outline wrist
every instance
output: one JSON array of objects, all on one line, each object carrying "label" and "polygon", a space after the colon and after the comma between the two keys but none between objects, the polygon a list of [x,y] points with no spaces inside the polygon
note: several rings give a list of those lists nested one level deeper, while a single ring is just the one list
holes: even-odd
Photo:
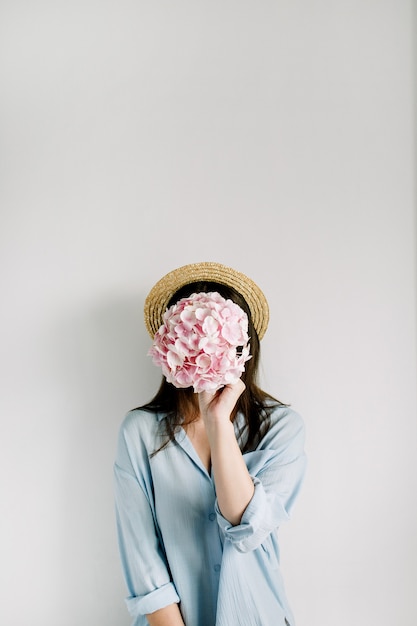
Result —
[{"label": "wrist", "polygon": [[229,417],[222,419],[218,418],[205,421],[205,426],[208,438],[212,446],[218,441],[224,441],[230,439],[235,439],[234,427]]}]

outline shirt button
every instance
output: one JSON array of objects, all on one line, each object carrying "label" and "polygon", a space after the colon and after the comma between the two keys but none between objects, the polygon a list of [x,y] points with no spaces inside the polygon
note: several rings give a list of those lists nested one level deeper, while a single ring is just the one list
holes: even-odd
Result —
[{"label": "shirt button", "polygon": [[218,564],[217,563],[214,567],[214,571],[219,572],[221,568],[222,567]]},{"label": "shirt button", "polygon": [[214,521],[216,517],[217,516],[213,513],[210,513],[209,516],[208,515],[210,521]]}]

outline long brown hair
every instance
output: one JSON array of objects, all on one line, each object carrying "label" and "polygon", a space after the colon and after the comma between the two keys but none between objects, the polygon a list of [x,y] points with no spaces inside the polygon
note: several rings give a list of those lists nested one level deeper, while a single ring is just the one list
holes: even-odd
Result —
[{"label": "long brown hair", "polygon": [[[252,321],[250,310],[244,298],[233,288],[214,282],[203,281],[187,284],[176,292],[169,302],[168,307],[180,300],[194,293],[206,292],[217,292],[226,299],[230,299],[243,309],[248,317],[248,332],[250,339],[250,349],[251,359],[246,362],[242,379],[246,386],[236,405],[232,418],[238,413],[242,413],[245,419],[245,424],[243,430],[247,431],[242,439],[242,452],[253,450],[268,430],[270,421],[269,416],[274,406],[287,406],[258,387],[257,378],[260,355],[260,342]],[[170,383],[163,377],[161,384],[155,396],[146,404],[138,408],[146,411],[162,413],[166,414],[166,418],[161,421],[164,430],[162,434],[165,438],[165,442],[154,454],[166,447],[169,443],[175,441],[175,435],[181,427],[190,423],[198,418],[198,403],[197,398],[192,388],[180,389]]]}]

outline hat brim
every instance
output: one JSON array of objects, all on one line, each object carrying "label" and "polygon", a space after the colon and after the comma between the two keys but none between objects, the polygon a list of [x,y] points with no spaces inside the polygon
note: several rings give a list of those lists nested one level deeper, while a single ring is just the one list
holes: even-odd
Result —
[{"label": "hat brim", "polygon": [[242,295],[247,303],[251,313],[252,321],[259,338],[262,339],[266,331],[269,320],[269,307],[265,296],[256,283],[244,274],[222,264],[214,262],[203,262],[183,266],[173,270],[160,279],[149,292],[144,305],[144,314],[145,324],[149,334],[153,338],[163,322],[163,316],[173,295],[182,287],[188,284],[201,281],[216,282],[233,288]]}]

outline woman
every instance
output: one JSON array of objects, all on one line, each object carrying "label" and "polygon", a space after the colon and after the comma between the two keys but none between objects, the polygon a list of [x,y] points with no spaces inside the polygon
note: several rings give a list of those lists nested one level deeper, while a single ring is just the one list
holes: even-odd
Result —
[{"label": "woman", "polygon": [[129,593],[127,604],[136,626],[295,626],[286,597],[280,572],[277,528],[288,518],[301,484],[305,469],[303,422],[298,414],[259,388],[256,381],[259,358],[259,341],[265,333],[269,317],[268,303],[259,287],[245,275],[218,263],[199,263],[178,268],[162,278],[149,293],[145,303],[145,324],[153,338],[163,323],[165,310],[195,294],[216,294],[237,304],[247,315],[250,355],[241,378],[225,384],[218,390],[194,392],[192,387],[178,388],[163,378],[159,391],[149,403],[128,413],[121,427],[115,469],[117,524],[121,560]]}]

